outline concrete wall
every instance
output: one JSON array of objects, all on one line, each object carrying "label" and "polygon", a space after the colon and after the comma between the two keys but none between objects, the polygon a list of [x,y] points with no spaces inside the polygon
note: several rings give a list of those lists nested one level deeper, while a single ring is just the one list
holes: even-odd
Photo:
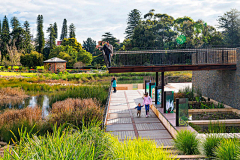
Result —
[{"label": "concrete wall", "polygon": [[237,51],[237,70],[216,71],[215,70],[207,71],[193,71],[193,75],[192,80],[193,86],[195,89],[198,88],[202,91],[203,96],[205,96],[213,99],[217,101],[222,102],[234,108],[240,109],[240,48],[238,48]]}]

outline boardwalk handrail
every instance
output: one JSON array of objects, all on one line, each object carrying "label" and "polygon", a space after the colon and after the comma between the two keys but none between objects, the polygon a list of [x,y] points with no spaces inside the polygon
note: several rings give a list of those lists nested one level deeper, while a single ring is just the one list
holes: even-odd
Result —
[{"label": "boardwalk handrail", "polygon": [[203,49],[184,49],[162,50],[150,50],[128,51],[118,51],[114,52],[112,59],[112,67],[137,66],[153,66],[176,65],[195,65],[204,64],[208,65],[213,64],[235,64],[236,62],[236,48],[205,48]]},{"label": "boardwalk handrail", "polygon": [[109,105],[111,92],[112,86],[112,82],[110,86],[111,87],[109,87],[107,100],[105,106],[103,117],[102,128],[103,130],[106,124],[107,116],[107,114]]}]

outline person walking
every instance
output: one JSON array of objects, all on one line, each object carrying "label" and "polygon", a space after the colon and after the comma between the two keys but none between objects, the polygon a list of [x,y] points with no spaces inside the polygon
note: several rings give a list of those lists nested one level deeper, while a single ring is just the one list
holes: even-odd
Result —
[{"label": "person walking", "polygon": [[146,118],[149,117],[149,109],[151,104],[152,106],[152,100],[150,96],[148,96],[148,92],[147,92],[143,95],[145,95],[143,103],[143,107],[145,104],[146,114]]},{"label": "person walking", "polygon": [[137,116],[140,117],[141,115],[141,108],[144,106],[141,106],[140,102],[137,107],[134,108],[137,109]]},{"label": "person walking", "polygon": [[116,79],[117,78],[113,77],[112,82],[112,86],[114,90],[113,93],[116,93],[117,89],[116,91],[117,84],[116,83]]}]

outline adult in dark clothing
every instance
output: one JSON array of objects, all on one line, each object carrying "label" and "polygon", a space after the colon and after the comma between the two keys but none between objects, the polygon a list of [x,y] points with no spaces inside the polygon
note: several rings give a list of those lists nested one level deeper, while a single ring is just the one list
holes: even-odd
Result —
[{"label": "adult in dark clothing", "polygon": [[108,43],[105,43],[102,49],[103,50],[104,50],[106,56],[109,63],[109,66],[108,67],[112,66],[111,65],[111,55],[113,52],[112,47],[113,46],[109,44],[109,41],[106,42]]}]

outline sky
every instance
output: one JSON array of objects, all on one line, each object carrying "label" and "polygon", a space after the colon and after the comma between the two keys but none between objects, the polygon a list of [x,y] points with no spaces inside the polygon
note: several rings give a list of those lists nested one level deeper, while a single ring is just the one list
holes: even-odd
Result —
[{"label": "sky", "polygon": [[102,36],[105,32],[109,32],[122,42],[124,40],[125,34],[124,34],[127,24],[127,20],[129,12],[134,9],[138,9],[142,14],[142,16],[147,13],[152,9],[155,9],[155,13],[165,13],[174,17],[175,18],[188,16],[195,20],[201,19],[209,25],[217,27],[218,23],[217,21],[218,17],[223,15],[226,12],[232,9],[236,9],[240,10],[240,0],[0,0],[1,3],[0,8],[0,19],[2,20],[5,14],[8,18],[9,22],[12,17],[15,16],[23,23],[25,20],[29,21],[32,34],[36,37],[36,19],[39,14],[43,15],[44,21],[44,26],[45,38],[49,37],[46,31],[50,24],[57,22],[58,28],[58,36],[59,38],[62,27],[63,19],[67,19],[68,27],[72,22],[76,28],[76,38],[81,43],[89,37],[97,41],[101,40]]}]

